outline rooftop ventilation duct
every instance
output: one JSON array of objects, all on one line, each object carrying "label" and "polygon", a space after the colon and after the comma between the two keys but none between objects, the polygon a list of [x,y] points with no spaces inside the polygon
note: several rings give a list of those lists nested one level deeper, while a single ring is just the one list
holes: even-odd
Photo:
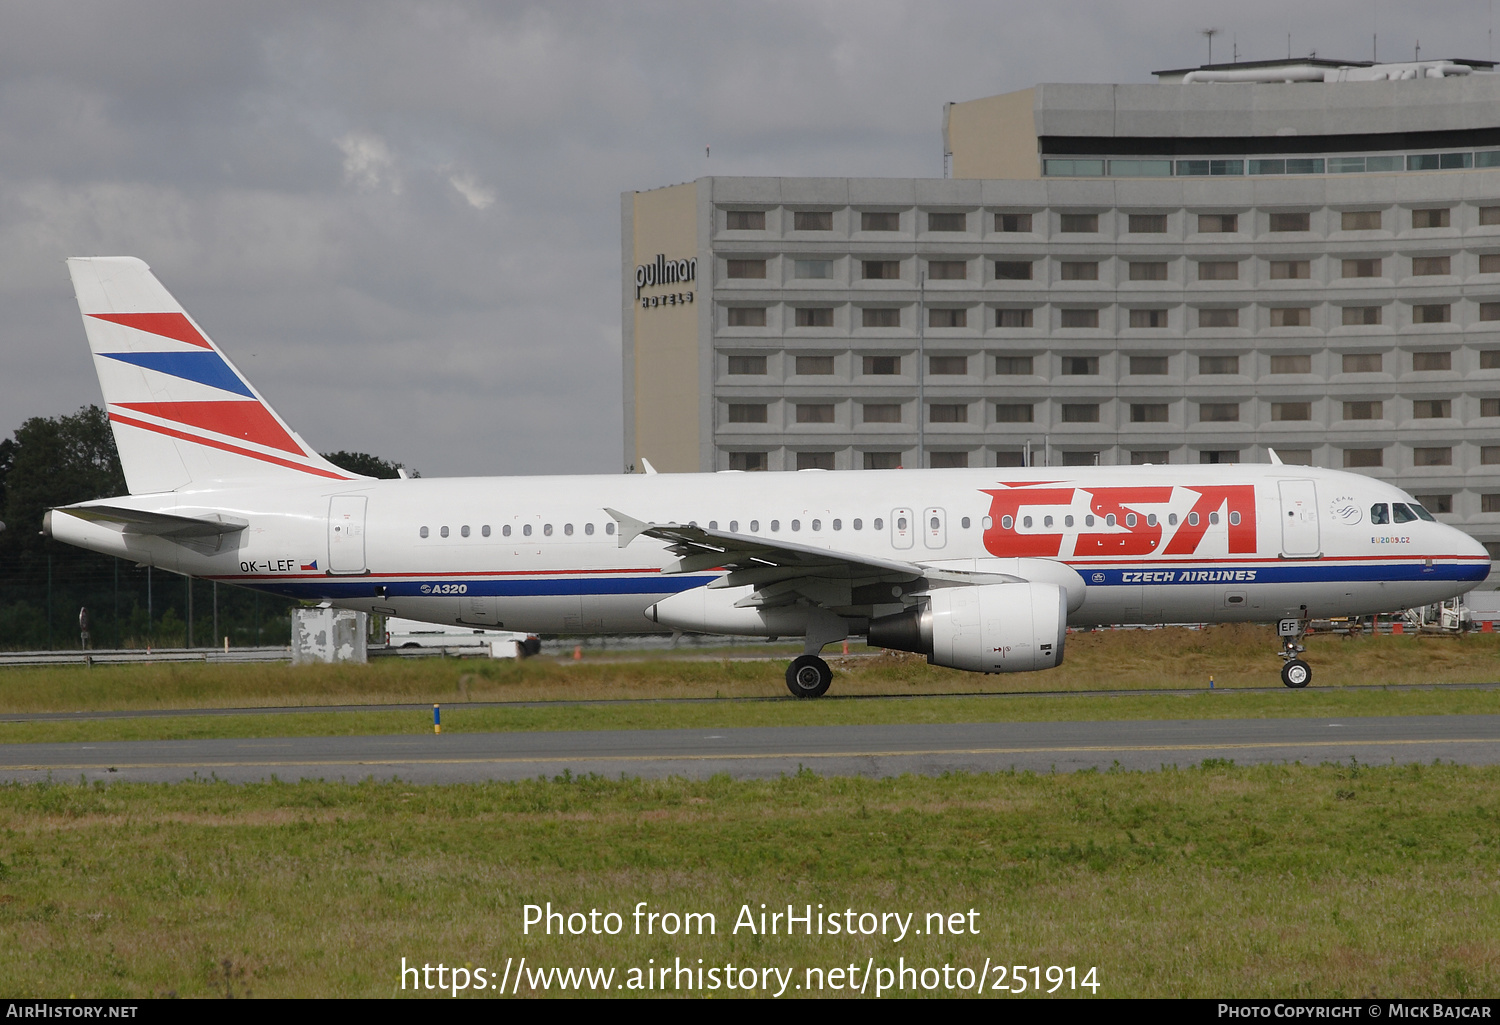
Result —
[{"label": "rooftop ventilation duct", "polygon": [[1307,64],[1240,69],[1195,70],[1184,75],[1182,83],[1269,83],[1390,81],[1470,75],[1473,70],[1470,66],[1445,60],[1382,64],[1361,67],[1355,66],[1328,68]]}]

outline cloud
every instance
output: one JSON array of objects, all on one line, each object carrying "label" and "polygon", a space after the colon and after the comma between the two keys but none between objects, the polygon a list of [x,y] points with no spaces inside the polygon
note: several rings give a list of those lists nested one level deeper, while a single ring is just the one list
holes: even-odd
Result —
[{"label": "cloud", "polygon": [[350,132],[336,139],[335,143],[343,154],[344,182],[365,190],[373,190],[384,187],[396,194],[401,193],[401,181],[395,170],[395,161],[385,141],[376,135],[358,132]]},{"label": "cloud", "polygon": [[491,190],[481,185],[472,174],[465,172],[450,175],[448,180],[454,189],[473,207],[478,210],[485,210],[494,204],[496,200],[496,194]]}]

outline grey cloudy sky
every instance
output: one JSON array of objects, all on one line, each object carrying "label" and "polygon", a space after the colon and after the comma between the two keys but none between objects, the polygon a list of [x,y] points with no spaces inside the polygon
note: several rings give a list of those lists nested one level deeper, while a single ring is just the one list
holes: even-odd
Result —
[{"label": "grey cloudy sky", "polygon": [[1489,57],[1494,0],[1426,0],[1046,2],[518,3],[415,2],[0,2],[0,436],[31,416],[64,413],[100,399],[62,259],[71,255],[139,255],[314,447],[368,450],[433,475],[618,471],[621,461],[619,194],[714,174],[940,176],[942,104],[1055,81],[1150,81],[1151,69],[1198,64],[1207,54],[1200,28],[1218,27],[1214,58],[1260,59],[1294,54],[1365,59],[1378,30],[1382,59],[1409,59],[1419,38],[1424,56]]}]

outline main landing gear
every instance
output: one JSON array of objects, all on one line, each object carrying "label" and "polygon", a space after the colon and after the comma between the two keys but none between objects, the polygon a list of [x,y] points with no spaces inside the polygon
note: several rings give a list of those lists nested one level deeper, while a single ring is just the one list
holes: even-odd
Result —
[{"label": "main landing gear", "polygon": [[1312,670],[1309,664],[1299,657],[1306,650],[1301,641],[1305,637],[1307,620],[1303,619],[1284,619],[1278,622],[1278,633],[1284,642],[1280,655],[1284,661],[1281,671],[1282,681],[1287,688],[1300,689],[1308,685],[1312,676]]},{"label": "main landing gear", "polygon": [[789,690],[796,698],[814,698],[822,696],[829,688],[832,681],[832,669],[820,656],[804,654],[791,661],[786,673],[786,682]]}]

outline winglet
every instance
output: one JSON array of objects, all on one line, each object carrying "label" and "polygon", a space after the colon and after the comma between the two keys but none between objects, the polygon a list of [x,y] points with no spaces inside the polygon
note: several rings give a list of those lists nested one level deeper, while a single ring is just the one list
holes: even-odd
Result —
[{"label": "winglet", "polygon": [[618,534],[618,547],[623,549],[642,533],[650,528],[651,524],[645,522],[629,516],[621,512],[606,507],[605,511],[615,520],[619,527]]},{"label": "winglet", "polygon": [[1282,466],[1283,462],[1274,449],[1269,448],[1267,449],[1271,465]]},{"label": "winglet", "polygon": [[641,460],[643,471],[646,475],[657,475],[658,471],[654,467],[644,456]]}]

